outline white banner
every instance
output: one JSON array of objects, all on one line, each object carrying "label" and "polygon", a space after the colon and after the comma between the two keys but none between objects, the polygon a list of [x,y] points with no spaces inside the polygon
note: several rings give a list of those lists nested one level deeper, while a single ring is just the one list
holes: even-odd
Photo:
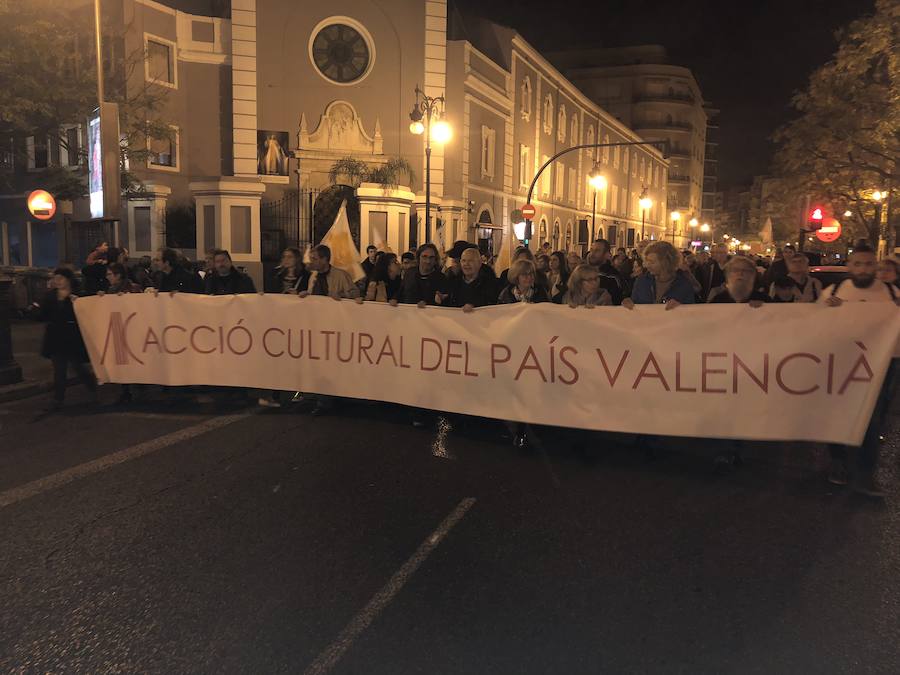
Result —
[{"label": "white banner", "polygon": [[175,385],[220,385],[309,392],[399,403],[423,408],[532,423],[631,433],[764,440],[803,440],[860,444],[900,331],[900,313],[892,303],[846,303],[838,309],[816,305],[724,305],[683,306],[667,312],[662,305],[586,309],[546,304],[485,307],[467,315],[458,309],[390,305],[284,295],[207,296],[134,294],[77,299],[76,312],[99,381]]}]

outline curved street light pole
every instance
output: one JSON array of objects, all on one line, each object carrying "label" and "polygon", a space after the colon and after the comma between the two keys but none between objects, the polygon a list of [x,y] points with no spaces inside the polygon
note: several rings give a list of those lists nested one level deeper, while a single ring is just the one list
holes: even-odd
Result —
[{"label": "curved street light pole", "polygon": [[[668,140],[663,141],[650,141],[586,144],[574,146],[565,149],[555,154],[546,161],[538,170],[530,184],[527,195],[526,203],[531,204],[533,193],[538,180],[545,169],[561,156],[574,151],[586,149],[595,149],[608,147],[629,146],[652,146],[662,150],[664,160],[668,158]],[[532,220],[526,218],[526,238],[531,238],[532,230]]]}]

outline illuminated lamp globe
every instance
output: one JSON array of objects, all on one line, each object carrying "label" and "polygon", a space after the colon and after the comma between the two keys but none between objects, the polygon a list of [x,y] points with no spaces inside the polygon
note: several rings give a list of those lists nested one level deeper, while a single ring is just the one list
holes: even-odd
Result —
[{"label": "illuminated lamp globe", "polygon": [[692,218],[689,222],[690,227],[694,228],[698,226],[699,222],[696,218]]},{"label": "illuminated lamp globe", "polygon": [[443,144],[448,142],[452,136],[452,131],[450,125],[445,120],[441,119],[434,123],[431,127],[431,138],[434,142]]},{"label": "illuminated lamp globe", "polygon": [[639,204],[642,210],[649,210],[652,206],[652,200],[648,197],[644,197],[639,200]]},{"label": "illuminated lamp globe", "polygon": [[700,227],[701,232],[709,232],[710,230],[710,226],[706,223],[705,223]]},{"label": "illuminated lamp globe", "polygon": [[422,135],[425,129],[424,125],[420,120],[415,120],[410,123],[409,128],[411,133],[415,135]]},{"label": "illuminated lamp globe", "polygon": [[607,179],[602,174],[598,173],[592,173],[589,180],[591,186],[596,190],[602,190],[606,189],[607,185]]}]

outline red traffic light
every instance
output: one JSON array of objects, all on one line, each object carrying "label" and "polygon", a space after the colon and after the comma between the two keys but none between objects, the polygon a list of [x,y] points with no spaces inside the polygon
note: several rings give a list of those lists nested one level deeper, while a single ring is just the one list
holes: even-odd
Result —
[{"label": "red traffic light", "polygon": [[809,213],[807,229],[811,231],[819,230],[823,226],[824,215],[822,207],[816,207]]}]

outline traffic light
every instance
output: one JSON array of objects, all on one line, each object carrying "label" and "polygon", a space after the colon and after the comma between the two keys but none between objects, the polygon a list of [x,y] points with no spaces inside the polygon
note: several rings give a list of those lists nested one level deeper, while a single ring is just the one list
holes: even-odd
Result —
[{"label": "traffic light", "polygon": [[822,228],[824,216],[823,209],[820,207],[816,207],[811,210],[808,219],[808,230],[813,231],[818,230]]}]

